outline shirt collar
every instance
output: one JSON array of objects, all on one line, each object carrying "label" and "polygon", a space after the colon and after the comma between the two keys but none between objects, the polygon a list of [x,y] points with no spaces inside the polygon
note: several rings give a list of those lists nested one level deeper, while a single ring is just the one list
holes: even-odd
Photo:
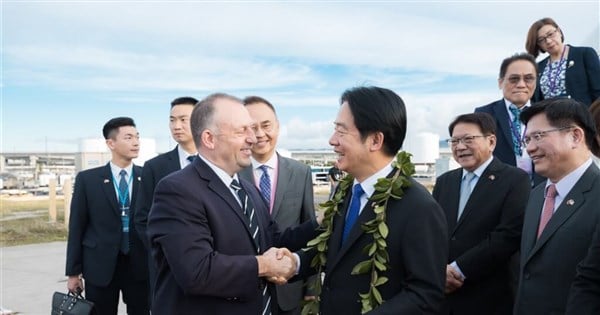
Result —
[{"label": "shirt collar", "polygon": [[199,158],[201,158],[216,174],[226,186],[226,187],[230,188],[231,183],[234,179],[238,181],[239,183],[239,180],[236,172],[233,176],[233,177],[229,176],[229,174],[216,165],[211,162],[200,154],[198,154]]},{"label": "shirt collar", "polygon": [[[476,178],[481,178],[482,174],[492,161],[493,159],[493,155],[481,165],[472,172],[473,173],[478,177]],[[464,178],[468,172],[468,171],[463,168],[462,177],[460,178],[464,179]]]},{"label": "shirt collar", "polygon": [[272,169],[276,169],[277,163],[277,153],[274,153],[265,163],[261,163],[257,161],[252,157],[251,156],[252,168],[255,170],[259,168],[260,166],[265,165]]},{"label": "shirt collar", "polygon": [[188,156],[193,156],[198,154],[196,153],[188,153],[188,152],[184,150],[182,146],[178,144],[177,146],[177,150],[180,164],[182,167],[185,166],[190,163],[187,159]]},{"label": "shirt collar", "polygon": [[[556,190],[558,195],[564,198],[570,191],[581,177],[587,169],[593,162],[591,156],[589,159],[573,171],[564,177],[556,183],[554,183],[556,186]],[[553,183],[548,179],[546,182],[546,188]]]},{"label": "shirt collar", "polygon": [[111,161],[110,164],[111,172],[113,176],[116,180],[119,180],[120,176],[120,172],[124,169],[127,173],[127,177],[128,179],[130,175],[131,177],[133,167],[133,163],[130,163],[127,167],[123,168],[120,167],[115,164]]},{"label": "shirt collar", "polygon": [[364,192],[365,192],[365,196],[369,197],[373,194],[375,190],[374,186],[379,178],[384,178],[393,171],[392,163],[392,159],[387,165],[366,179],[361,183],[359,183],[355,178],[353,184],[360,184]]},{"label": "shirt collar", "polygon": [[[505,106],[508,113],[512,116],[512,114],[510,110],[510,105],[514,104],[508,100],[505,98],[504,97]],[[527,102],[523,107],[519,108],[521,111],[528,107],[530,107],[531,104],[530,101],[527,101]]]}]

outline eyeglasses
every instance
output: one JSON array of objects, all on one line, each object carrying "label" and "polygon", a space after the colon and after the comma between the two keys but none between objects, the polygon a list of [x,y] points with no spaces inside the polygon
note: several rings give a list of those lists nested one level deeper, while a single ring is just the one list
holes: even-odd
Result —
[{"label": "eyeglasses", "polygon": [[524,136],[522,142],[524,146],[526,146],[532,141],[530,140],[535,140],[535,144],[540,142],[546,137],[548,133],[553,132],[555,132],[565,130],[569,130],[575,127],[573,126],[567,126],[563,127],[535,132],[527,136]]},{"label": "eyeglasses", "polygon": [[513,85],[517,85],[522,79],[527,85],[531,85],[536,81],[536,77],[533,75],[528,75],[522,76],[516,75],[512,75],[507,78],[507,80],[508,82]]},{"label": "eyeglasses", "polygon": [[454,147],[458,145],[458,144],[462,142],[463,144],[467,146],[473,144],[476,138],[483,137],[487,137],[487,135],[469,135],[461,138],[451,138],[446,140],[450,146]]},{"label": "eyeglasses", "polygon": [[546,36],[542,36],[537,38],[537,43],[540,44],[545,43],[547,39],[549,39],[553,38],[556,34],[558,30],[559,29],[555,29],[551,31],[547,33],[546,32]]}]

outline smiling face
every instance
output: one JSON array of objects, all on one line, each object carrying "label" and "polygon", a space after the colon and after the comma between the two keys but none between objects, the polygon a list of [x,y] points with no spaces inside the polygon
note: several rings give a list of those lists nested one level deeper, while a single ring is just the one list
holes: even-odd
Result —
[{"label": "smiling face", "polygon": [[[475,170],[484,163],[491,157],[496,144],[496,137],[493,135],[483,135],[478,125],[474,123],[459,123],[454,126],[452,133],[452,139],[461,139],[456,145],[452,145],[451,147],[454,159],[466,170],[471,172]],[[469,137],[474,135],[474,137],[469,144],[464,143],[465,137]]]},{"label": "smiling face", "polygon": [[347,102],[344,102],[341,107],[334,123],[335,129],[328,143],[333,146],[334,151],[339,155],[336,164],[337,168],[350,174],[360,181],[366,178],[370,175],[368,168],[369,164],[369,149],[367,143],[367,139],[363,141],[355,124],[353,115]]},{"label": "smiling face", "polygon": [[215,108],[214,119],[216,126],[215,130],[209,132],[211,155],[210,160],[215,164],[232,176],[244,168],[251,165],[251,161],[250,157],[252,153],[251,149],[256,140],[253,129],[253,121],[245,107],[241,103],[228,99],[223,98],[215,101]]},{"label": "smiling face", "polygon": [[277,142],[279,134],[279,123],[273,110],[266,104],[260,102],[246,105],[246,108],[255,123],[255,133],[257,141],[252,148],[252,155],[258,162],[263,163],[269,160],[275,152]]},{"label": "smiling face", "polygon": [[503,97],[520,108],[526,104],[531,99],[536,87],[536,72],[535,67],[531,62],[524,60],[515,60],[507,68],[506,73],[503,78],[499,78],[499,88],[503,90]]},{"label": "smiling face", "polygon": [[[543,112],[534,116],[528,121],[527,126],[526,138],[531,138],[531,141],[527,144],[526,149],[534,164],[536,173],[548,178],[553,182],[556,182],[569,173],[575,168],[573,156],[575,154],[573,149],[575,140],[572,129],[557,130],[560,126],[552,126],[547,119]],[[536,140],[534,135],[541,132],[543,135]]]}]

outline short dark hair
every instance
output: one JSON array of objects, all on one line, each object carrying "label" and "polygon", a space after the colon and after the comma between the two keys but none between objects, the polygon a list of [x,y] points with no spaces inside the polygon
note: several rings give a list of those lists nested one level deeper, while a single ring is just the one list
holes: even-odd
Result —
[{"label": "short dark hair", "polygon": [[263,98],[259,96],[248,96],[244,98],[243,101],[244,106],[246,106],[259,103],[263,103],[265,104],[276,114],[275,108],[274,107],[270,102]]},{"label": "short dark hair", "polygon": [[561,35],[561,42],[564,42],[564,35],[562,31],[556,22],[551,18],[547,17],[539,20],[533,23],[529,29],[526,40],[525,47],[528,53],[536,57],[538,56],[540,52],[546,52],[540,48],[537,41],[538,39],[538,34],[539,29],[546,25],[551,25],[555,27],[559,31]]},{"label": "short dark hair", "polygon": [[468,123],[477,125],[482,133],[487,136],[488,135],[496,135],[496,124],[494,118],[490,114],[481,112],[476,112],[474,113],[463,114],[456,117],[450,124],[448,129],[450,137],[451,137],[454,129],[457,124],[462,123]]},{"label": "short dark hair", "polygon": [[198,102],[198,100],[192,97],[184,96],[186,97],[181,97],[174,99],[171,103],[171,107],[173,107],[179,105],[196,105]]},{"label": "short dark hair", "polygon": [[118,132],[119,127],[128,126],[136,127],[136,126],[133,119],[128,117],[117,117],[111,119],[107,122],[104,124],[102,132],[103,132],[103,135],[106,140],[110,139],[114,139],[115,136]]},{"label": "short dark hair", "polygon": [[346,90],[342,95],[340,99],[340,103],[347,102],[350,110],[354,118],[354,122],[363,140],[369,135],[376,132],[382,132],[384,136],[383,152],[389,156],[393,156],[399,151],[403,144],[406,134],[406,124],[407,122],[405,105],[401,97],[391,90],[373,86],[368,87],[357,87]]},{"label": "short dark hair", "polygon": [[538,71],[538,67],[535,58],[531,55],[527,53],[517,53],[505,59],[504,59],[501,64],[499,75],[499,79],[502,79],[506,75],[507,69],[513,62],[520,60],[522,60],[530,62],[533,66],[534,67],[536,76],[537,76]]},{"label": "short dark hair", "polygon": [[214,117],[215,108],[214,104],[217,99],[227,99],[242,103],[242,101],[236,97],[225,93],[215,93],[208,96],[197,103],[192,112],[190,120],[191,131],[196,147],[199,147],[201,143],[201,135],[204,130],[211,127],[215,127],[213,119]]},{"label": "short dark hair", "polygon": [[596,137],[597,132],[595,124],[590,113],[585,105],[573,99],[562,97],[557,97],[543,100],[539,102],[535,103],[531,106],[526,108],[521,112],[520,119],[525,125],[534,116],[543,112],[550,125],[556,128],[566,127],[575,125],[583,129],[586,143],[588,148],[593,152],[597,152],[599,146]]},{"label": "short dark hair", "polygon": [[[591,105],[589,108],[593,121],[594,120],[597,132],[600,132],[600,97],[598,97]],[[595,156],[600,157],[600,142],[596,152],[592,151]],[[597,136],[596,138],[597,142],[600,141]]]}]

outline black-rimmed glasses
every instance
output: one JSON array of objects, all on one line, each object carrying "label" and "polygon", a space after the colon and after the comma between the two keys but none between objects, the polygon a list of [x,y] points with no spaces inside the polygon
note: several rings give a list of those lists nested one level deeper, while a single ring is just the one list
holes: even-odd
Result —
[{"label": "black-rimmed glasses", "polygon": [[549,31],[550,32],[546,33],[546,36],[542,36],[537,38],[537,43],[540,44],[545,43],[547,39],[550,39],[554,37],[558,31],[558,29],[553,29],[555,30]]},{"label": "black-rimmed glasses", "polygon": [[476,138],[483,137],[487,137],[487,135],[469,135],[461,138],[451,138],[446,140],[449,145],[453,147],[458,145],[458,144],[462,142],[463,144],[467,146],[473,144]]},{"label": "black-rimmed glasses", "polygon": [[569,130],[575,127],[573,126],[565,126],[563,127],[535,132],[529,135],[523,137],[523,138],[522,142],[524,146],[526,146],[533,140],[537,143],[541,142],[547,135],[547,134],[551,132],[555,132],[565,130]]}]

